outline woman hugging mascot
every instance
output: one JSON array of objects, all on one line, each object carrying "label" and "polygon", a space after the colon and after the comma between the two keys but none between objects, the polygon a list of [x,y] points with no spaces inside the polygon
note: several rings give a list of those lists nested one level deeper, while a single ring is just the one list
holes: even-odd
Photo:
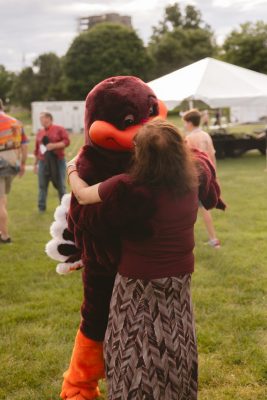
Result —
[{"label": "woman hugging mascot", "polygon": [[[64,199],[61,207],[55,213],[56,222],[51,226],[51,233],[54,238],[47,244],[46,252],[52,258],[63,262],[57,266],[58,273],[65,273],[83,267],[83,279],[84,297],[81,309],[81,323],[77,333],[69,367],[65,374],[60,398],[70,400],[87,400],[96,399],[100,394],[97,380],[104,378],[103,341],[107,325],[110,301],[120,254],[120,233],[143,235],[149,234],[149,227],[145,225],[153,211],[151,200],[146,194],[135,189],[121,186],[117,192],[106,202],[93,205],[80,206],[73,195],[69,206],[68,199]],[[85,107],[85,145],[80,152],[77,163],[77,169],[80,177],[90,185],[103,181],[114,175],[120,174],[126,171],[130,163],[133,146],[133,139],[141,125],[156,118],[166,119],[167,111],[165,105],[157,99],[152,90],[140,79],[130,76],[118,76],[104,80],[94,87],[87,97]],[[219,189],[215,180],[215,172],[212,165],[203,153],[196,152],[196,159],[201,171],[199,195],[203,204],[214,206],[214,200],[219,208],[225,207],[219,198]],[[118,210],[116,207],[118,196],[124,199],[125,208]],[[134,207],[137,203],[143,207]]]}]

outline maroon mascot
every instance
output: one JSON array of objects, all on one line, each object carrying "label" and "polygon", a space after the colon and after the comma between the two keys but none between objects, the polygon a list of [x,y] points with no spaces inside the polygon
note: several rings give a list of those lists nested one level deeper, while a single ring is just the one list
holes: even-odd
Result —
[{"label": "maroon mascot", "polygon": [[[113,287],[116,269],[120,255],[120,233],[130,225],[133,235],[135,231],[146,233],[145,221],[151,216],[151,199],[146,197],[145,193],[136,192],[127,194],[127,187],[120,187],[115,196],[122,196],[127,204],[122,218],[122,210],[116,210],[114,205],[119,203],[112,199],[106,204],[99,204],[87,206],[82,206],[77,203],[76,198],[72,196],[68,218],[67,228],[63,233],[63,239],[57,249],[67,270],[76,269],[83,266],[84,299],[81,310],[82,318],[80,327],[77,334],[69,368],[65,373],[61,395],[62,399],[83,400],[95,399],[99,394],[98,380],[104,377],[104,369],[102,345],[108,320],[109,305]],[[129,165],[134,137],[141,125],[155,118],[166,118],[166,107],[156,97],[152,90],[142,81],[135,77],[122,76],[107,79],[98,84],[87,96],[85,114],[85,138],[86,144],[79,155],[77,166],[79,176],[90,185],[94,184],[126,171]],[[135,211],[135,203],[142,204],[142,209],[138,208],[138,216]],[[49,244],[46,251],[51,257],[56,258],[51,252]],[[120,218],[116,217],[120,211]]]}]

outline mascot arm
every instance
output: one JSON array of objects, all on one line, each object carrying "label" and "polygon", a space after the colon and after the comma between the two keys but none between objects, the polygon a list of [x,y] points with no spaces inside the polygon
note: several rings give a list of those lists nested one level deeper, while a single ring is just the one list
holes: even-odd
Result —
[{"label": "mascot arm", "polygon": [[208,209],[216,208],[218,209],[225,210],[226,206],[220,196],[221,194],[221,190],[216,178],[216,172],[215,168],[213,164],[210,160],[206,153],[193,148],[193,154],[196,161],[199,177],[199,199],[205,208]]}]

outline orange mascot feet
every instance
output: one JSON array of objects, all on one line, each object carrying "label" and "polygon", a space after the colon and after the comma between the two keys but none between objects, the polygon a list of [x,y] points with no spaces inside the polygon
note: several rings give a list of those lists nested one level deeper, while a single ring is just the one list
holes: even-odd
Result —
[{"label": "orange mascot feet", "polygon": [[84,336],[80,330],[79,330],[77,334],[69,368],[64,374],[64,379],[60,396],[63,400],[92,400],[97,398],[100,394],[98,386],[98,380],[104,377],[104,371],[103,348],[102,342],[96,342]]}]

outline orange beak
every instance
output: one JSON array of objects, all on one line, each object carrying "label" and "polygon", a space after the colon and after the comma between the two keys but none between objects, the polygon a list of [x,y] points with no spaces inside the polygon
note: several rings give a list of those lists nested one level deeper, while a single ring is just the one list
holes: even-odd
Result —
[{"label": "orange beak", "polygon": [[167,113],[167,109],[164,103],[158,100],[159,110],[159,114],[156,116],[150,117],[139,124],[131,126],[122,131],[118,129],[113,125],[105,121],[94,121],[89,130],[89,135],[93,143],[103,148],[121,152],[126,151],[133,149],[133,139],[136,134],[140,128],[143,124],[151,121],[158,118],[166,119]]}]

